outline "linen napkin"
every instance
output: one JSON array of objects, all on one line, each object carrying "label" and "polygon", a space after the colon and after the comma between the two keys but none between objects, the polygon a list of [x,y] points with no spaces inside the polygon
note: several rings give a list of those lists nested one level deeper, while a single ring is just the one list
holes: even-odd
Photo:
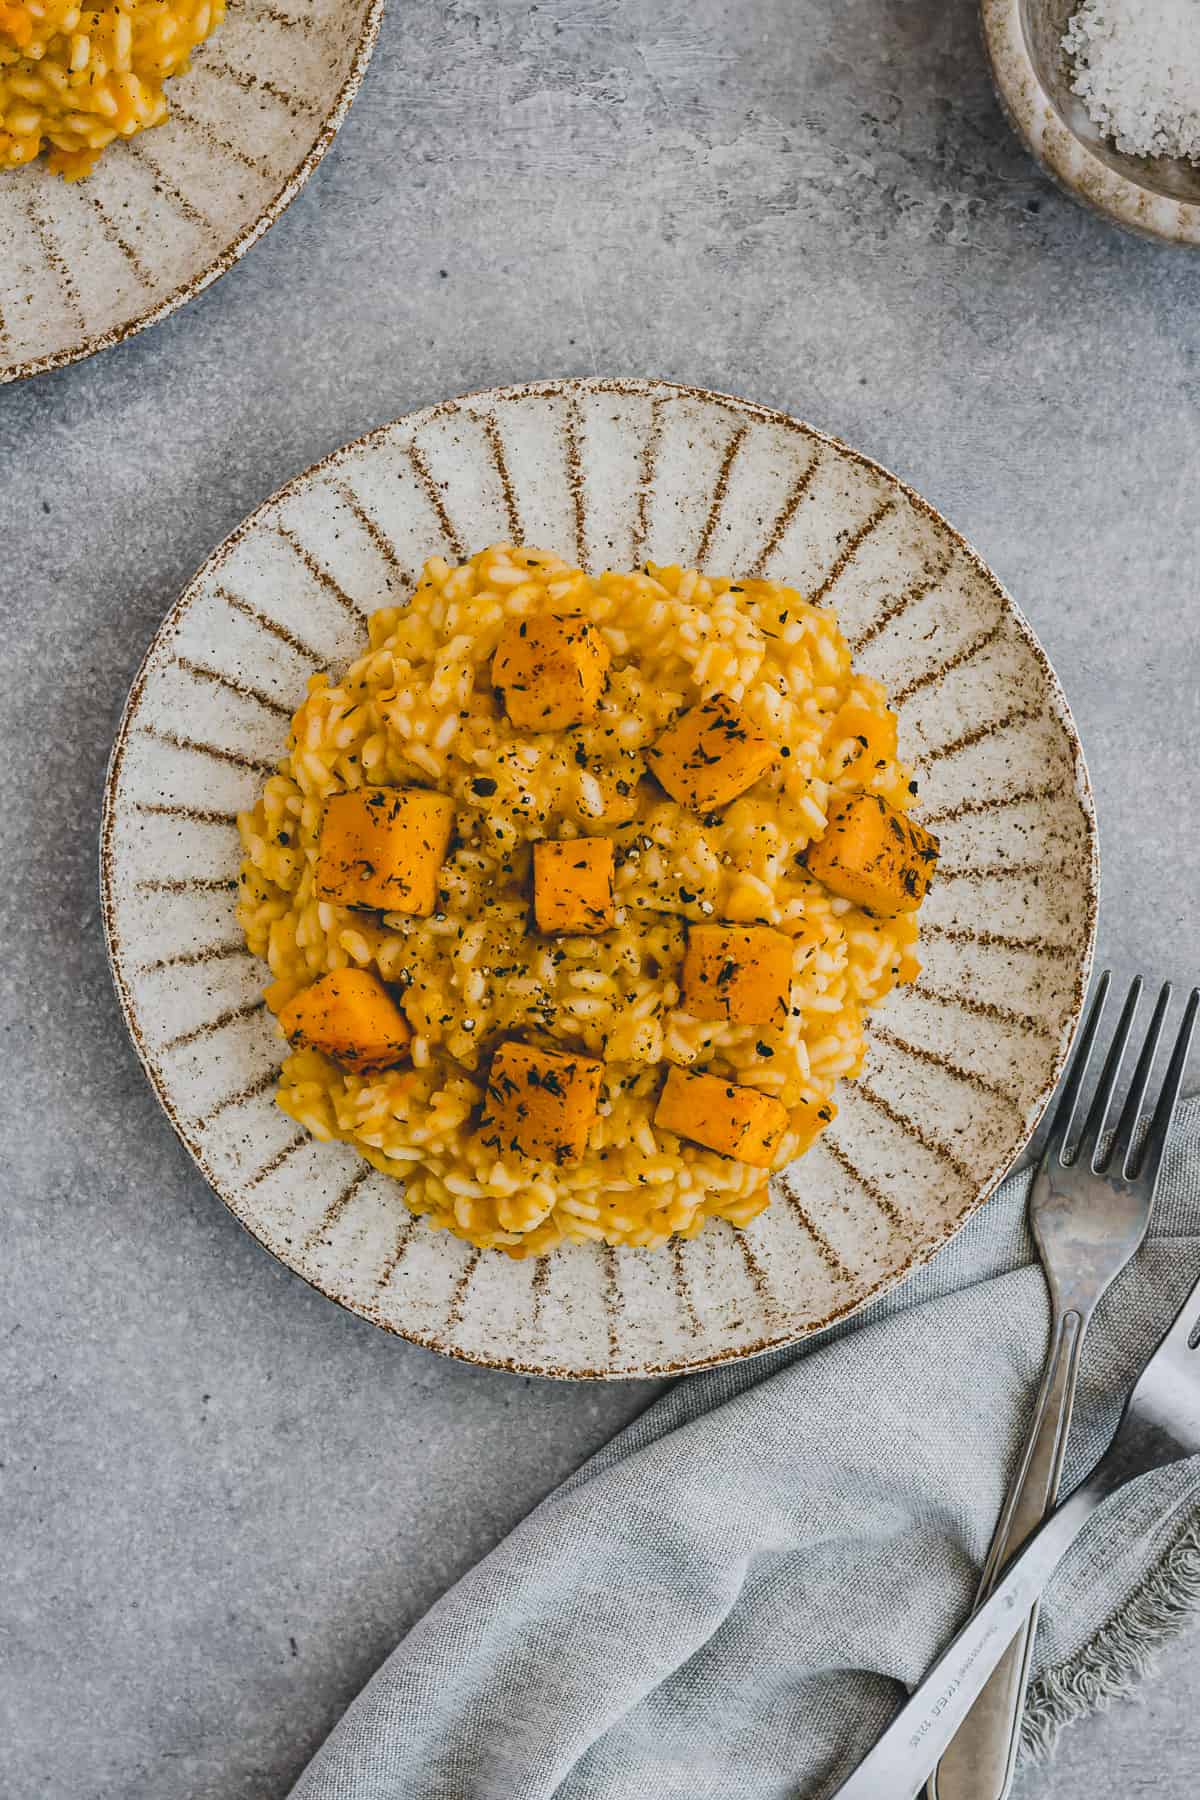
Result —
[{"label": "linen napkin", "polygon": [[[356,1700],[292,1792],[295,1800],[821,1800],[850,1772],[966,1612],[1030,1414],[1046,1346],[1049,1304],[1024,1217],[1029,1175],[1011,1177],[932,1263],[861,1314],[798,1349],[683,1379],[544,1502],[409,1633]],[[1200,1457],[1136,1481],[1104,1507],[1071,1554],[1045,1597],[1026,1730],[1026,1749],[1046,1750],[1062,1724],[1128,1688],[1200,1599]],[[1072,1486],[1101,1454],[1131,1380],[1200,1270],[1200,1099],[1180,1108],[1147,1244],[1107,1296],[1089,1339],[1065,1479]]]}]

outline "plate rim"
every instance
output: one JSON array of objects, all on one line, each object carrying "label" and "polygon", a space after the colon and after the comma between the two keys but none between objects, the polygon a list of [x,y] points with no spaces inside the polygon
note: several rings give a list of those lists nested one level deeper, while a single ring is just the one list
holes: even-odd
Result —
[{"label": "plate rim", "polygon": [[[1022,610],[977,550],[932,504],[886,466],[835,436],[789,413],[718,390],[652,377],[564,376],[472,390],[399,415],[334,448],[271,492],[204,558],[160,620],[133,677],[106,766],[98,841],[99,895],[107,958],[123,1021],[143,1069],[171,1127],[212,1191],[259,1247],[290,1274],[352,1315],[416,1346],[477,1366],[551,1379],[612,1381],[672,1378],[810,1342],[895,1289],[946,1247],[1018,1165],[1062,1077],[1081,1019],[1095,954],[1100,890],[1099,836],[1093,790],[1080,737],[1059,677]],[[401,427],[412,431],[481,401],[491,405],[532,397],[559,398],[588,393],[698,399],[784,428],[828,446],[896,486],[912,506],[947,532],[998,598],[1037,663],[1045,681],[1047,701],[1070,746],[1074,790],[1087,827],[1085,942],[1076,975],[1071,1011],[1061,1031],[1048,1079],[1029,1106],[1029,1125],[1004,1165],[989,1169],[974,1193],[933,1240],[922,1246],[868,1290],[804,1331],[785,1330],[751,1345],[642,1365],[575,1368],[481,1352],[362,1309],[289,1263],[260,1236],[221,1187],[200,1146],[190,1138],[156,1072],[133,1012],[132,998],[120,967],[113,890],[117,786],[129,734],[155,655],[205,581],[270,510],[320,476]]]},{"label": "plate rim", "polygon": [[94,333],[78,344],[12,364],[0,364],[0,386],[67,366],[113,347],[156,324],[192,300],[230,270],[264,233],[274,224],[306,184],[332,144],[365,77],[378,37],[386,0],[370,0],[346,77],[326,112],[311,147],[266,204],[206,266],[137,316]]}]

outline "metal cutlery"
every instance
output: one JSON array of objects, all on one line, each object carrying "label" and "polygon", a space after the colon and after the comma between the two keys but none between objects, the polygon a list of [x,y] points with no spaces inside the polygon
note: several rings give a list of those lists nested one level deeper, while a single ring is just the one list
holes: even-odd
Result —
[{"label": "metal cutlery", "polygon": [[[1014,1724],[1019,1725],[1038,1599],[1058,1564],[1097,1506],[1135,1476],[1200,1451],[1200,1281],[1141,1374],[1107,1453],[1074,1494],[1038,1525],[1057,1488],[1084,1328],[1092,1307],[1143,1237],[1200,1004],[1200,990],[1192,990],[1145,1139],[1139,1143],[1138,1127],[1170,993],[1161,993],[1112,1139],[1105,1129],[1141,987],[1134,983],[1072,1159],[1073,1126],[1109,983],[1103,977],[1085,1026],[1035,1179],[1031,1217],[1057,1300],[1052,1351],[1030,1438],[985,1571],[986,1596],[885,1733],[834,1800],[908,1800],[935,1768],[954,1767],[955,1793],[981,1800],[1006,1790],[1015,1760]],[[1002,1789],[969,1786],[970,1765],[951,1765],[945,1753],[1016,1638],[997,1706],[989,1705],[978,1741],[987,1747],[986,1770],[1001,1769]],[[946,1800],[946,1792],[931,1783],[930,1792]],[[1005,1558],[1024,1536],[1024,1548]]]},{"label": "metal cutlery", "polygon": [[[1140,977],[1132,983],[1082,1130],[1075,1132],[1075,1120],[1106,1004],[1110,980],[1107,971],[1100,978],[1062,1093],[1053,1114],[1029,1200],[1029,1216],[1050,1291],[1052,1318],[1046,1366],[1025,1446],[984,1566],[976,1604],[986,1600],[1002,1567],[1045,1515],[1056,1498],[1071,1418],[1081,1351],[1097,1303],[1142,1242],[1149,1220],[1165,1139],[1187,1047],[1182,1035],[1176,1046],[1178,1070],[1165,1081],[1151,1133],[1134,1161],[1135,1138],[1170,997],[1169,985],[1161,989],[1112,1141],[1106,1143],[1105,1130],[1131,1035],[1143,984]],[[928,1800],[1004,1800],[1014,1777],[1036,1623],[1036,1607],[1020,1630],[928,1783]]]}]

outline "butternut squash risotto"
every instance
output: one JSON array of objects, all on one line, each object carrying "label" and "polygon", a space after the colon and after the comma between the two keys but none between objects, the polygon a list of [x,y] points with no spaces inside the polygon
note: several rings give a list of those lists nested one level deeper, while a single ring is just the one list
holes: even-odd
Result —
[{"label": "butternut squash risotto", "polygon": [[86,176],[107,144],[159,123],[168,115],[163,81],[185,69],[192,49],[206,39],[224,18],[226,0],[105,0],[90,9],[66,0],[0,0],[0,169],[24,165],[47,146],[49,167],[71,181]]},{"label": "butternut squash risotto", "polygon": [[411,1211],[477,1245],[522,1257],[578,1240],[649,1246],[698,1233],[709,1216],[744,1225],[768,1204],[768,1176],[802,1154],[835,1115],[834,1086],[864,1062],[863,1012],[916,973],[916,914],[936,862],[937,842],[908,816],[915,793],[881,684],[855,671],[833,612],[772,581],[719,579],[669,565],[590,576],[548,552],[499,544],[457,567],[431,558],[410,603],[373,614],[366,650],[339,679],[317,674],[293,720],[287,755],[239,826],[244,846],[238,915],[251,949],[270,965],[266,997],[291,1045],[280,1076],[279,1105],[319,1138],[349,1142],[378,1169],[398,1178]]}]

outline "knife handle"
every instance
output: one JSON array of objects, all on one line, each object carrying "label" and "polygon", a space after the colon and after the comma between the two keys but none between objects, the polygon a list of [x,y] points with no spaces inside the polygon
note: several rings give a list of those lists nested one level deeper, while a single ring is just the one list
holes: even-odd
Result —
[{"label": "knife handle", "polygon": [[[1068,1310],[1055,1320],[1047,1363],[1026,1445],[984,1565],[976,1608],[988,1598],[1004,1565],[1048,1513],[1056,1498],[1070,1423],[1084,1332],[1080,1313]],[[1006,1652],[928,1781],[927,1800],[1004,1800],[1011,1786],[1016,1767],[1024,1705],[1037,1623],[1036,1606]]]}]

